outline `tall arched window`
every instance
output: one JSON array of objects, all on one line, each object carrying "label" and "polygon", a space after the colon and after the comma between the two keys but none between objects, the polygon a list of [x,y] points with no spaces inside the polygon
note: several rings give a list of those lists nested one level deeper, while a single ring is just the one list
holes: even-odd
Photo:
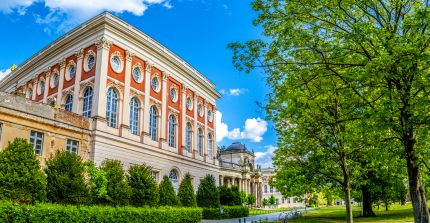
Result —
[{"label": "tall arched window", "polygon": [[192,127],[190,123],[188,122],[186,125],[186,139],[185,137],[186,143],[186,148],[188,152],[191,152],[192,142]]},{"label": "tall arched window", "polygon": [[173,187],[175,191],[176,192],[178,188],[179,179],[178,174],[178,172],[174,169],[172,169],[169,174],[169,177],[172,183]]},{"label": "tall arched window", "polygon": [[212,133],[208,133],[208,142],[207,146],[208,152],[208,157],[211,159],[213,155],[212,153],[213,147],[213,142]]},{"label": "tall arched window", "polygon": [[139,103],[137,99],[138,98],[133,97],[130,102],[130,125],[131,133],[135,135],[138,135],[138,127],[139,119]]},{"label": "tall arched window", "polygon": [[176,147],[176,125],[177,125],[175,116],[174,115],[170,115],[169,118],[169,122],[168,127],[169,125],[168,134],[169,132],[168,145],[171,147]]},{"label": "tall arched window", "polygon": [[86,117],[91,117],[92,104],[93,92],[93,91],[92,87],[89,87],[85,89],[83,100],[83,116]]},{"label": "tall arched window", "polygon": [[149,130],[149,133],[152,140],[157,141],[158,141],[157,133],[158,111],[156,107],[155,106],[151,106],[150,109]]},{"label": "tall arched window", "polygon": [[118,106],[118,95],[116,91],[112,88],[109,88],[107,95],[106,108],[106,117],[108,126],[115,128],[117,128],[117,124]]},{"label": "tall arched window", "polygon": [[70,93],[69,95],[67,95],[65,103],[65,110],[70,112],[72,111],[73,103],[73,97]]},{"label": "tall arched window", "polygon": [[198,152],[200,156],[203,156],[203,132],[201,128],[199,128],[198,131],[198,143],[197,141]]}]

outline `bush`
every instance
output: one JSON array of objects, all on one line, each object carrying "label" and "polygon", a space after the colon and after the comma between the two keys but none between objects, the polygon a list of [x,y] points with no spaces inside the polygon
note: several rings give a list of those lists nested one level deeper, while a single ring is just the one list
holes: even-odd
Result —
[{"label": "bush", "polygon": [[247,202],[250,206],[251,205],[255,204],[256,200],[256,198],[254,194],[249,194],[247,198]]},{"label": "bush", "polygon": [[154,179],[152,175],[152,168],[144,164],[140,165],[135,165],[130,167],[129,172],[128,183],[131,188],[132,193],[131,202],[134,206],[142,206],[146,205],[151,206],[158,206],[159,196],[158,186]]},{"label": "bush", "polygon": [[26,222],[30,223],[35,222],[51,222],[74,223],[101,222],[134,222],[157,223],[197,223],[201,221],[202,215],[202,210],[198,208],[161,207],[157,208],[146,208],[124,207],[90,206],[83,206],[79,207],[73,206],[66,206],[51,204],[41,204],[33,206],[19,205],[8,203],[0,203],[0,222],[6,222],[11,223],[20,222]]},{"label": "bush", "polygon": [[220,206],[220,196],[218,188],[216,186],[215,179],[213,175],[206,175],[200,182],[197,193],[197,203],[199,207],[209,207],[216,208]]},{"label": "bush", "polygon": [[220,201],[221,205],[231,206],[235,205],[234,201],[234,197],[232,189],[225,185],[221,185],[223,186],[219,186],[220,197]]},{"label": "bush", "polygon": [[90,190],[92,197],[92,202],[95,203],[105,203],[111,199],[108,195],[107,190],[108,179],[107,181],[106,173],[102,170],[101,169],[96,167],[94,163],[92,161],[88,161],[84,163],[85,169],[85,171],[89,179],[90,189]]},{"label": "bush", "polygon": [[232,195],[232,200],[234,205],[242,205],[243,203],[242,204],[240,194],[239,187],[237,186],[233,186],[231,187]]},{"label": "bush", "polygon": [[107,181],[107,191],[108,199],[110,199],[105,202],[113,206],[121,205],[125,205],[129,204],[129,200],[131,195],[131,189],[127,182],[125,172],[122,165],[120,161],[116,160],[105,160],[102,164],[100,168],[105,174]]},{"label": "bush", "polygon": [[169,178],[169,177],[165,175],[159,186],[160,198],[159,205],[164,206],[179,206],[180,204],[178,197],[177,197],[173,187],[172,183]]},{"label": "bush", "polygon": [[221,214],[220,208],[204,208],[203,211],[203,219],[221,219],[236,218],[245,217],[249,216],[249,208],[245,206],[223,206],[223,214]]},{"label": "bush", "polygon": [[196,198],[194,192],[193,186],[191,181],[192,181],[191,175],[188,173],[186,174],[185,174],[184,178],[181,182],[178,191],[178,195],[181,205],[185,207],[196,207],[197,205]]},{"label": "bush", "polygon": [[40,168],[39,162],[36,157],[32,145],[25,140],[17,138],[11,143],[4,150],[0,152],[0,199],[12,200],[21,203],[32,203],[43,200],[46,196],[46,179],[44,174]]},{"label": "bush", "polygon": [[247,201],[247,196],[245,192],[243,191],[241,191],[240,194],[240,199],[241,205],[245,204]]},{"label": "bush", "polygon": [[84,178],[84,165],[80,157],[76,154],[65,151],[57,151],[55,156],[48,161],[45,171],[47,176],[47,199],[55,203],[72,204],[84,204],[89,202],[89,191]]}]

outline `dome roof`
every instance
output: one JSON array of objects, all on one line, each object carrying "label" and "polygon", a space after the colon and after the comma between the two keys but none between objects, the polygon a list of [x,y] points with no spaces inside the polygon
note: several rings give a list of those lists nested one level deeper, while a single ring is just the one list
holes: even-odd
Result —
[{"label": "dome roof", "polygon": [[240,151],[246,152],[244,151],[249,152],[244,144],[242,144],[239,142],[235,142],[233,143],[224,150],[227,151],[235,151],[242,152]]}]

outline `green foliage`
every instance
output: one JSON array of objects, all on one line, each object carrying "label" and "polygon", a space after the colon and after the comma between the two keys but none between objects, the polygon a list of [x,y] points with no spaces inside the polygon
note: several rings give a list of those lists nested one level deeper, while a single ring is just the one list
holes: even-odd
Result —
[{"label": "green foliage", "polygon": [[215,179],[213,175],[206,175],[202,180],[201,178],[196,197],[198,206],[200,207],[215,208],[216,208],[220,206],[220,193],[217,187],[216,186]]},{"label": "green foliage", "polygon": [[40,168],[39,162],[33,150],[33,146],[24,139],[15,138],[13,142],[8,145],[4,150],[0,151],[0,199],[10,200],[21,203],[33,203],[36,201],[41,201],[45,199],[46,193],[46,179]]},{"label": "green foliage", "polygon": [[150,206],[154,206],[158,205],[159,195],[158,186],[154,179],[152,175],[152,168],[144,164],[140,165],[135,165],[130,167],[129,172],[128,183],[131,188],[132,194],[131,199],[131,203],[135,206],[142,206],[146,205]]},{"label": "green foliage", "polygon": [[272,195],[270,196],[268,201],[270,205],[275,205],[276,204],[276,200],[274,196],[275,195]]},{"label": "green foliage", "polygon": [[250,205],[254,205],[256,201],[256,198],[254,194],[248,194],[247,199],[247,204]]},{"label": "green foliage", "polygon": [[224,205],[231,206],[235,205],[234,200],[235,202],[234,197],[235,199],[233,192],[231,188],[226,185],[221,185],[223,186],[219,186],[220,197],[220,201],[221,205]]},{"label": "green foliage", "polygon": [[65,151],[57,151],[55,156],[48,160],[45,172],[47,176],[47,197],[49,201],[57,203],[68,204],[84,204],[90,202],[89,190],[84,179],[84,165],[80,157],[76,154]]},{"label": "green foliage", "polygon": [[95,165],[92,161],[88,161],[84,163],[85,171],[87,173],[89,180],[90,190],[92,197],[92,202],[95,203],[105,203],[103,202],[110,199],[107,192],[107,187],[108,181],[105,172],[99,168],[95,167]]},{"label": "green foliage", "polygon": [[193,188],[191,175],[188,173],[186,174],[185,174],[184,178],[180,184],[179,187],[178,191],[178,195],[181,205],[185,207],[196,207],[197,205],[196,197],[194,193],[194,189]]},{"label": "green foliage", "polygon": [[0,203],[0,222],[16,223],[27,222],[51,222],[74,223],[101,222],[134,222],[157,223],[197,223],[201,221],[202,215],[202,210],[199,208],[194,208],[162,207],[154,208],[116,207],[94,206],[82,206],[78,207],[74,206],[67,206],[48,204],[39,204],[34,206],[18,205],[10,203]]},{"label": "green foliage", "polygon": [[241,204],[239,205],[242,205],[246,203],[247,203],[247,195],[244,191],[240,191],[240,200]]},{"label": "green foliage", "polygon": [[223,219],[234,218],[245,217],[249,216],[249,208],[245,206],[222,206],[224,207],[220,207],[224,210],[222,214],[220,208],[205,208],[203,210],[203,219]]},{"label": "green foliage", "polygon": [[165,175],[160,183],[159,188],[160,194],[160,198],[159,205],[164,206],[179,206],[180,204],[179,200],[175,192],[171,181],[169,177]]},{"label": "green foliage", "polygon": [[264,207],[269,205],[270,203],[268,199],[267,198],[263,198],[263,205]]},{"label": "green foliage", "polygon": [[105,199],[103,203],[106,203],[115,206],[121,205],[125,205],[129,204],[131,193],[131,189],[127,182],[127,179],[122,165],[120,161],[116,160],[105,160],[99,169],[103,172],[107,180],[106,191],[107,189],[107,199]]},{"label": "green foliage", "polygon": [[231,187],[232,195],[233,205],[242,205],[243,203],[241,201],[239,187],[237,186],[233,186]]}]

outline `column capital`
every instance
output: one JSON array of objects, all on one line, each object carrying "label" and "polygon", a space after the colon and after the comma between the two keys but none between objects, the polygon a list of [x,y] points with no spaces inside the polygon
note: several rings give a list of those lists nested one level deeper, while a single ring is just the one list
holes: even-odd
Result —
[{"label": "column capital", "polygon": [[167,81],[170,76],[170,74],[164,71],[162,71],[162,77],[163,81]]},{"label": "column capital", "polygon": [[145,68],[146,72],[151,72],[151,71],[154,66],[155,65],[150,62],[150,61],[146,61],[148,62],[145,62]]},{"label": "column capital", "polygon": [[188,86],[183,84],[182,87],[183,94],[187,94],[186,93],[189,88]]},{"label": "column capital", "polygon": [[112,42],[108,40],[104,37],[100,38],[96,43],[97,47],[97,49],[104,49],[109,50],[112,44]]},{"label": "column capital", "polygon": [[78,60],[81,59],[82,59],[83,53],[84,53],[84,49],[82,48],[78,50],[75,52],[75,54]]},{"label": "column capital", "polygon": [[135,55],[135,53],[130,52],[132,51],[127,50],[125,51],[126,55],[126,61],[131,62],[133,58]]},{"label": "column capital", "polygon": [[60,66],[60,69],[64,68],[62,69],[64,69],[66,64],[66,60],[67,59],[63,58],[62,59],[61,58],[59,62]]}]

